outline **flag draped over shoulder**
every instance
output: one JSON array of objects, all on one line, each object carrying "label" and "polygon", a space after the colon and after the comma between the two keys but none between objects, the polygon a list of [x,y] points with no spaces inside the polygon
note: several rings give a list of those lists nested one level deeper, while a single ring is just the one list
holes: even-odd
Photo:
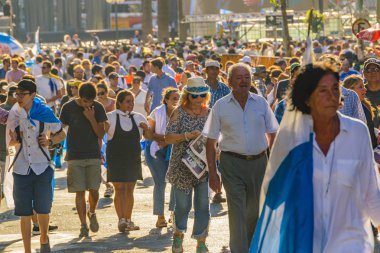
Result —
[{"label": "flag draped over shoulder", "polygon": [[312,119],[310,115],[303,114],[299,111],[295,110],[290,111],[289,106],[286,110],[273,146],[262,186],[260,200],[260,207],[261,213],[251,244],[250,253],[264,252],[262,253],[273,252],[289,253],[300,252],[312,252],[313,248],[313,223],[314,218],[313,211],[313,165],[312,152],[313,148]]},{"label": "flag draped over shoulder", "polygon": [[29,120],[33,126],[37,126],[33,120],[35,120],[46,123],[60,123],[59,119],[56,117],[52,109],[44,104],[43,103],[40,99],[36,98],[34,98],[33,104],[29,112],[28,117]]}]

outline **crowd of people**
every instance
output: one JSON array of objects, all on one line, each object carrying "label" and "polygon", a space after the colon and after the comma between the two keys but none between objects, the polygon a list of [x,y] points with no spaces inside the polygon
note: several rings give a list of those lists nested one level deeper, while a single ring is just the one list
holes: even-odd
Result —
[{"label": "crowd of people", "polygon": [[[282,43],[273,42],[242,42],[223,39],[190,39],[184,42],[173,40],[158,43],[151,36],[146,44],[136,41],[119,45],[101,42],[94,33],[92,43],[82,43],[77,35],[65,36],[63,44],[43,46],[36,56],[30,49],[23,55],[1,55],[2,67],[0,71],[0,147],[1,185],[9,168],[13,171],[15,214],[21,217],[21,232],[26,252],[31,252],[31,230],[40,233],[41,252],[50,252],[49,231],[58,228],[49,224],[49,215],[53,202],[54,188],[50,185],[56,169],[67,163],[67,188],[70,193],[75,193],[75,204],[79,219],[79,237],[87,237],[90,231],[95,234],[101,225],[96,214],[100,184],[106,184],[105,197],[113,197],[119,232],[139,230],[139,225],[133,221],[134,195],[135,183],[142,178],[142,163],[146,163],[154,181],[152,214],[157,216],[156,228],[173,226],[172,253],[184,252],[183,241],[190,209],[194,208],[194,223],[191,237],[197,240],[196,253],[209,252],[206,243],[210,221],[210,189],[215,193],[211,202],[220,203],[227,201],[231,253],[251,252],[281,252],[280,248],[265,251],[265,236],[260,237],[264,217],[260,217],[260,196],[282,195],[267,178],[276,178],[276,169],[267,166],[283,155],[278,143],[296,138],[297,133],[281,138],[287,131],[290,112],[296,111],[312,119],[313,144],[311,148],[313,173],[309,186],[314,194],[314,236],[311,236],[312,249],[303,252],[357,252],[372,252],[374,245],[370,223],[374,224],[374,233],[380,222],[380,193],[372,149],[377,148],[380,119],[380,61],[377,54],[378,46],[372,45],[362,49],[352,41],[329,38],[313,41],[314,63],[306,65],[304,60],[307,44],[303,42],[291,42],[291,57],[285,57]],[[201,135],[206,136],[207,172],[198,178],[182,160],[192,142]],[[6,161],[9,147],[15,147],[17,152],[6,168]],[[165,191],[167,184],[171,184],[169,208],[165,210]],[[241,54],[239,61],[222,61],[222,55]],[[256,64],[260,56],[273,59],[271,64]],[[107,169],[106,180],[102,179],[101,166]]]}]

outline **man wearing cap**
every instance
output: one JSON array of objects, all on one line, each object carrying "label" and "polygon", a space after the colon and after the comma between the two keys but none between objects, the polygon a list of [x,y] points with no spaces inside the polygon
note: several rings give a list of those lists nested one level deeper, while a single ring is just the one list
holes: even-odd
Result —
[{"label": "man wearing cap", "polygon": [[238,61],[245,64],[246,64],[250,66],[251,66],[252,60],[250,56],[245,56]]},{"label": "man wearing cap", "polygon": [[61,82],[59,81],[58,77],[51,74],[51,70],[52,64],[48,61],[44,61],[41,68],[42,70],[42,75],[36,76],[37,93],[43,97],[45,98],[46,102],[49,107],[53,108],[53,112],[54,110],[55,102],[62,97],[62,92],[63,86]]},{"label": "man wearing cap", "polygon": [[210,87],[211,97],[210,104],[210,108],[212,108],[216,101],[229,94],[230,90],[227,85],[226,85],[218,79],[220,71],[220,63],[217,61],[211,60],[207,60],[205,64],[207,78],[204,82]]},{"label": "man wearing cap", "polygon": [[191,73],[192,77],[193,77],[197,76],[195,74],[195,65],[193,61],[186,61],[184,67],[185,67],[185,71],[187,71]]},{"label": "man wearing cap", "polygon": [[364,67],[363,73],[365,78],[367,82],[365,87],[367,88],[366,96],[370,101],[372,106],[374,109],[374,124],[376,128],[380,128],[380,61],[374,58],[370,58],[365,62]]},{"label": "man wearing cap", "polygon": [[271,109],[264,98],[249,92],[251,85],[251,68],[245,64],[240,63],[231,66],[229,70],[229,86],[232,87],[232,92],[215,103],[204,127],[203,134],[207,137],[206,150],[209,173],[209,187],[217,193],[220,189],[220,180],[216,172],[216,163],[215,158],[217,141],[221,150],[220,161],[220,170],[227,197],[230,234],[230,249],[232,253],[247,253],[258,219],[259,211],[259,200],[261,185],[265,172],[267,161],[266,150],[272,146],[278,126],[277,122]]},{"label": "man wearing cap", "polygon": [[155,74],[149,79],[148,89],[145,101],[145,109],[148,114],[158,106],[161,104],[162,96],[162,90],[168,87],[172,87],[177,88],[176,80],[163,72],[162,68],[164,64],[164,60],[162,58],[158,58],[151,61],[152,68],[152,72]]},{"label": "man wearing cap", "polygon": [[15,205],[15,216],[21,216],[20,223],[25,252],[31,252],[31,218],[34,209],[37,213],[40,232],[40,252],[50,252],[50,245],[48,236],[49,214],[51,210],[53,193],[52,182],[54,172],[52,166],[52,162],[50,159],[48,147],[57,144],[65,138],[65,133],[62,129],[62,125],[51,109],[45,105],[40,99],[36,98],[36,84],[30,80],[23,80],[18,83],[16,91],[17,105],[17,110],[11,110],[8,123],[10,130],[10,146],[15,146],[17,151],[13,162],[10,166],[13,170],[14,183],[13,194]]}]

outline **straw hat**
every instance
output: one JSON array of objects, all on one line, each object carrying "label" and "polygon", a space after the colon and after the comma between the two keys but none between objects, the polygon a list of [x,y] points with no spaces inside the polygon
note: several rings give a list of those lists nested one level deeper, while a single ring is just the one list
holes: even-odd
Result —
[{"label": "straw hat", "polygon": [[185,91],[189,93],[197,95],[202,94],[208,93],[209,92],[209,88],[202,77],[192,77],[194,78],[189,78],[185,87],[184,88]]}]

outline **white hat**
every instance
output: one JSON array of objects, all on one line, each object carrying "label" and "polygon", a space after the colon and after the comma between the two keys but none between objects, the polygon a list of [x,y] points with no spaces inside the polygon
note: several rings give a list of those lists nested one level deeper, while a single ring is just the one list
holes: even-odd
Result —
[{"label": "white hat", "polygon": [[209,88],[207,84],[205,83],[203,78],[201,77],[194,77],[188,79],[185,87],[183,89],[189,93],[197,95],[198,94],[204,94],[208,92],[209,92]]},{"label": "white hat", "polygon": [[212,60],[208,60],[205,62],[205,66],[206,68],[209,67],[215,67],[220,68],[220,63],[218,61]]},{"label": "white hat", "polygon": [[185,68],[191,65],[194,65],[194,62],[189,60],[190,61],[186,61],[185,64]]},{"label": "white hat", "polygon": [[245,56],[238,61],[240,62],[247,63],[251,64],[252,61],[250,57],[249,56]]}]

